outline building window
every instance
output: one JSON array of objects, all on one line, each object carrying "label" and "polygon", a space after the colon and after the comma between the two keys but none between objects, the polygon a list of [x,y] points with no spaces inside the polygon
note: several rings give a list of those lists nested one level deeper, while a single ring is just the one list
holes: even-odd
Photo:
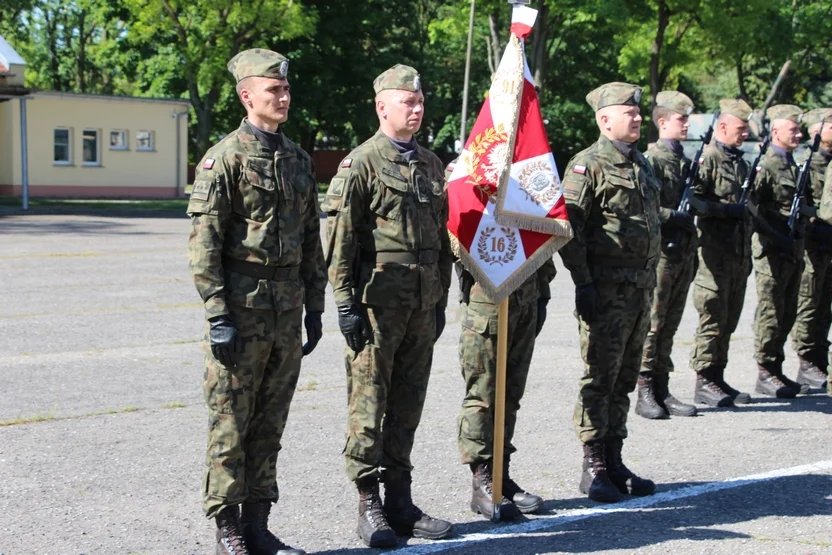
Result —
[{"label": "building window", "polygon": [[95,166],[100,165],[99,132],[98,130],[90,129],[85,129],[83,132],[83,165]]},{"label": "building window", "polygon": [[154,131],[141,130],[136,132],[136,150],[141,151],[154,151]]},{"label": "building window", "polygon": [[67,165],[71,164],[71,143],[70,138],[71,136],[70,129],[66,128],[56,128],[54,131],[54,154],[53,160],[55,164],[62,165]]},{"label": "building window", "polygon": [[127,142],[127,130],[110,130],[110,142],[109,146],[110,150],[127,150],[128,147]]}]

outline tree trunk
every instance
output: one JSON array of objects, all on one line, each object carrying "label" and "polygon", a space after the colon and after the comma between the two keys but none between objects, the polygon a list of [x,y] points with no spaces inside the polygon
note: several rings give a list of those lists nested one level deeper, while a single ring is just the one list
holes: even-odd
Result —
[{"label": "tree trunk", "polygon": [[85,25],[86,19],[86,11],[82,9],[78,16],[78,25],[79,39],[77,65],[76,73],[77,72],[76,80],[78,89],[78,92],[85,93],[86,91],[86,50],[85,50],[87,38]]},{"label": "tree trunk", "polygon": [[548,39],[548,29],[549,9],[544,0],[538,0],[538,16],[531,36],[532,40],[532,54],[530,62],[529,62],[535,84],[541,91],[544,90],[544,86],[546,75],[546,46]]},{"label": "tree trunk", "polygon": [[499,65],[501,55],[499,26],[496,11],[492,11],[489,15],[489,22],[491,42],[491,50],[493,57],[492,73],[496,72]]},{"label": "tree trunk", "polygon": [[[651,94],[650,111],[651,115],[656,103],[656,97],[665,83],[661,69],[661,54],[664,43],[664,37],[666,29],[669,23],[670,13],[664,0],[659,0],[658,5],[658,23],[656,35],[651,48],[650,67],[650,84]],[[648,142],[652,142],[656,140],[658,136],[658,131],[655,126],[651,125],[648,130]]]}]

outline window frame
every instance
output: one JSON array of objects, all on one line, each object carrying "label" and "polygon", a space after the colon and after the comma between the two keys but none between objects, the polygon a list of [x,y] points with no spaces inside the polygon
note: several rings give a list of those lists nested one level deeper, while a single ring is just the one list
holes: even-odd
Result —
[{"label": "window frame", "polygon": [[[82,132],[82,165],[89,167],[99,167],[102,165],[101,158],[101,130],[93,128],[84,128]],[[95,132],[96,148],[96,162],[91,162],[84,159],[85,152],[84,143],[87,139],[86,134],[89,132]]]},{"label": "window frame", "polygon": [[[60,166],[69,166],[73,165],[72,132],[72,128],[70,127],[59,126],[53,128],[53,165]],[[67,139],[66,146],[67,156],[66,160],[56,160],[54,151],[56,145],[55,131],[66,131],[67,135]]]},{"label": "window frame", "polygon": [[[127,129],[110,129],[109,134],[109,150],[114,151],[124,151],[129,150],[129,134]],[[114,146],[112,143],[112,137],[114,133],[119,133],[123,136],[122,146]]]},{"label": "window frame", "polygon": [[[136,145],[135,150],[138,152],[155,152],[155,133],[153,130],[141,129],[136,131],[135,136]],[[144,147],[140,146],[139,137],[141,133],[147,133],[149,137],[150,141],[149,147]]]}]

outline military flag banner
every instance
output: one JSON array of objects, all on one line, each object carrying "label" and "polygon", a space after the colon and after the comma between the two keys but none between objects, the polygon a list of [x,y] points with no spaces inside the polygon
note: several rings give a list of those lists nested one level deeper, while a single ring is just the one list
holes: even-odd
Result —
[{"label": "military flag banner", "polygon": [[560,182],[545,132],[536,93],[526,68],[523,40],[531,31],[537,11],[525,6],[513,6],[512,35],[477,120],[458,160],[448,168],[449,231],[454,252],[495,303],[499,303],[521,284],[572,237],[561,192]]}]

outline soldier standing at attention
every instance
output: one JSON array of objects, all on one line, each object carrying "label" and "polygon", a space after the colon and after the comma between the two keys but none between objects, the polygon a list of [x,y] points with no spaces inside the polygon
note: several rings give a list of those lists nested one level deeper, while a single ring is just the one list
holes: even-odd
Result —
[{"label": "soldier standing at attention", "polygon": [[781,367],[785,357],[783,346],[796,319],[798,292],[801,279],[804,251],[802,239],[792,239],[788,223],[792,200],[795,194],[798,172],[792,153],[799,146],[801,137],[800,123],[803,111],[799,107],[791,105],[778,105],[768,109],[766,113],[771,122],[771,146],[761,160],[755,185],[754,198],[759,211],[759,217],[767,225],[758,225],[752,240],[752,255],[757,288],[758,303],[754,319],[755,353],[758,369],[758,377],[755,390],[763,395],[793,399],[802,387],[785,376]]},{"label": "soldier standing at attention", "polygon": [[290,101],[287,58],[263,48],[241,52],[227,63],[237,83],[236,91],[248,114],[239,127],[210,149],[200,163],[187,210],[193,223],[189,241],[190,266],[197,289],[205,304],[208,346],[204,387],[209,416],[209,434],[203,484],[204,512],[217,523],[217,555],[302,555],[304,551],[287,547],[266,528],[271,506],[279,498],[275,467],[282,436],[302,362],[301,325],[304,304],[306,308],[305,324],[311,351],[321,337],[326,280],[312,158],[283,134],[279,126],[287,120]]},{"label": "soldier standing at attention", "polygon": [[646,338],[642,360],[642,369],[638,383],[638,400],[634,412],[648,419],[661,419],[670,416],[695,416],[697,412],[694,406],[680,402],[669,392],[669,374],[674,368],[671,356],[674,337],[682,318],[689,288],[696,270],[696,253],[698,243],[693,215],[676,210],[684,194],[685,180],[692,162],[684,156],[681,140],[686,140],[689,126],[688,118],[695,106],[689,97],[678,91],[663,91],[658,93],[652,119],[659,131],[659,140],[646,153],[646,157],[656,177],[661,181],[660,208],[659,214],[662,225],[662,250],[657,269],[657,281],[652,300],[650,329]]},{"label": "soldier standing at attention", "polygon": [[693,299],[699,318],[690,364],[697,374],[694,402],[716,407],[723,407],[749,403],[751,399],[749,394],[734,389],[725,381],[724,374],[727,364],[731,333],[735,331],[741,314],[747,282],[751,269],[750,257],[751,221],[744,206],[739,204],[743,182],[749,170],[740,147],[748,136],[748,121],[752,114],[752,108],[744,100],[724,99],[719,103],[720,113],[714,133],[714,139],[703,151],[694,192],[698,200],[707,204],[699,213],[697,224],[699,233],[698,266],[693,285]]},{"label": "soldier standing at attention", "polygon": [[[822,196],[818,210],[818,216],[825,224],[832,225],[832,160],[825,168],[824,179],[824,186]],[[827,382],[827,394],[832,397],[832,374],[829,374]],[[824,135],[826,135],[825,128]]]},{"label": "soldier standing at attention", "polygon": [[563,182],[564,197],[575,237],[559,252],[576,285],[576,316],[579,322],[581,352],[585,367],[574,417],[578,436],[583,445],[584,455],[580,491],[595,501],[615,502],[624,494],[641,496],[653,494],[656,486],[652,481],[638,477],[625,466],[622,459],[622,446],[627,434],[626,424],[629,407],[629,395],[636,387],[646,335],[649,329],[651,292],[656,282],[656,266],[660,255],[659,184],[645,158],[636,148],[642,120],[639,108],[641,88],[627,83],[608,83],[587,94],[587,101],[593,109],[601,135],[597,142],[576,155],[568,164]]},{"label": "soldier standing at attention", "polygon": [[[411,500],[411,452],[425,399],[435,342],[443,331],[453,260],[446,228],[448,213],[442,164],[436,155],[418,145],[414,137],[422,122],[425,106],[418,72],[410,66],[396,65],[374,79],[375,105],[380,125],[379,131],[345,158],[326,195],[328,245],[326,259],[339,315],[339,326],[347,342],[346,357],[348,401],[348,425],[345,451],[347,476],[356,484],[359,494],[358,534],[370,547],[395,547],[397,534],[438,540],[452,534],[451,523],[425,515]],[[378,482],[383,480],[385,493],[382,507]]]},{"label": "soldier standing at attention", "polygon": [[802,119],[807,128],[810,144],[822,129],[820,147],[813,157],[808,170],[810,187],[807,191],[807,211],[810,217],[805,242],[804,268],[799,289],[797,315],[792,334],[793,348],[799,356],[799,366],[796,382],[814,388],[823,388],[827,382],[829,345],[828,336],[832,322],[832,270],[829,265],[832,260],[832,226],[817,217],[824,186],[824,176],[826,168],[832,160],[832,108],[819,108],[806,113]]}]

